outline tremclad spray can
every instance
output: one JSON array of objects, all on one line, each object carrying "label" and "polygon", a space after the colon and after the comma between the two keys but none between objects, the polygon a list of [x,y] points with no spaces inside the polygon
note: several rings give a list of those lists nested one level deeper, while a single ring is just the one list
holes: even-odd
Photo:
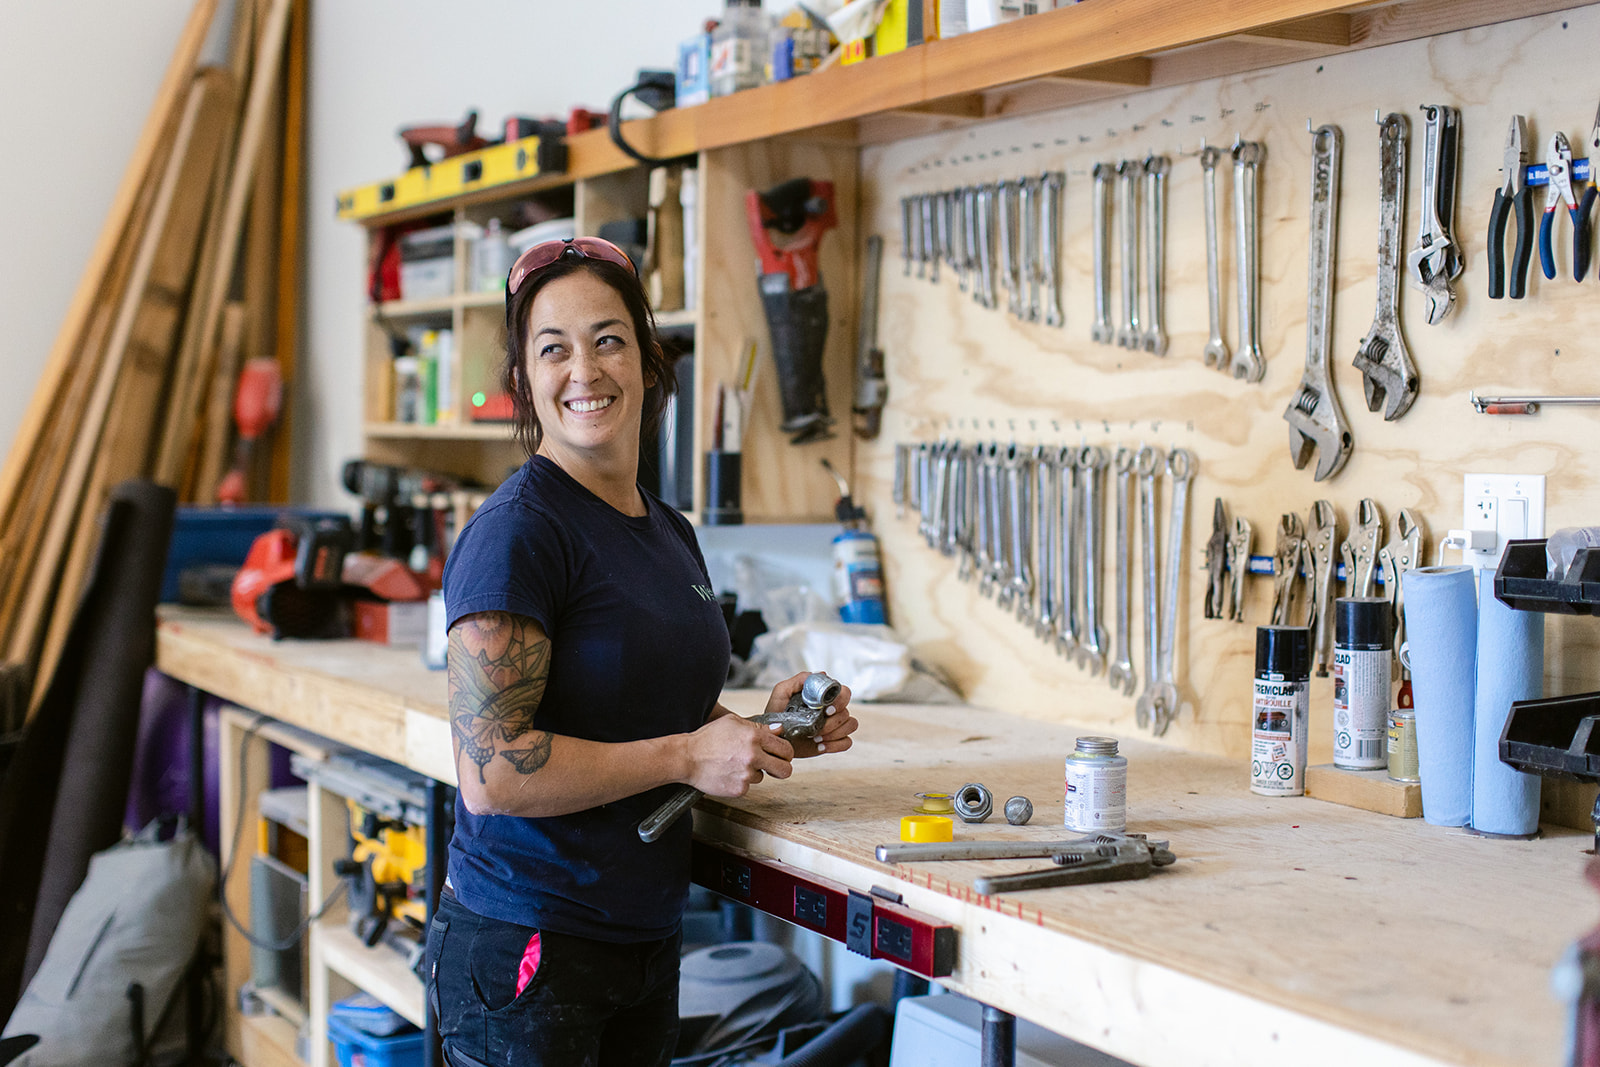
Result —
[{"label": "tremclad spray can", "polygon": [[1335,642],[1333,654],[1334,701],[1334,737],[1333,760],[1335,767],[1357,771],[1387,768],[1387,716],[1391,708],[1392,668],[1392,616],[1388,600],[1380,598],[1341,598],[1335,601]]},{"label": "tremclad spray can", "polygon": [[1299,796],[1304,794],[1304,773],[1307,760],[1311,631],[1307,627],[1264,626],[1257,628],[1256,659],[1252,716],[1251,792],[1269,796]]}]

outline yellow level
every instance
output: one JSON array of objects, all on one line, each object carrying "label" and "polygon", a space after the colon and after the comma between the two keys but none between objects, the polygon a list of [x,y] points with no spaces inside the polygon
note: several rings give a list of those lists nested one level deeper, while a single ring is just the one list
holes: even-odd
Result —
[{"label": "yellow level", "polygon": [[564,141],[535,135],[452,157],[430,165],[412,168],[398,177],[341,191],[337,199],[337,218],[357,221],[449,198],[468,192],[534,177],[542,173],[560,173],[566,169],[566,147]]}]

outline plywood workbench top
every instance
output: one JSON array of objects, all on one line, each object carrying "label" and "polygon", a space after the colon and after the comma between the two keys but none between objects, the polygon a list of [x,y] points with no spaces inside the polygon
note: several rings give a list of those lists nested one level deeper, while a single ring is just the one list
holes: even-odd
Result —
[{"label": "plywood workbench top", "polygon": [[[703,800],[696,814],[697,833],[865,890],[876,884],[904,894],[906,904],[959,926],[958,965],[949,987],[1144,1064],[1557,1064],[1563,1049],[1566,1010],[1550,993],[1549,971],[1568,944],[1600,919],[1600,900],[1581,880],[1589,837],[1552,826],[1535,842],[1500,841],[1302,798],[1266,799],[1248,793],[1246,765],[1127,738],[1129,829],[1169,840],[1179,862],[1147,880],[979,897],[970,888],[976,874],[1038,866],[1038,861],[885,865],[874,860],[875,845],[894,841],[918,790],[954,790],[980,780],[997,796],[1028,795],[1037,809],[1030,826],[956,824],[958,840],[1061,836],[1062,761],[1079,729],[969,706],[860,705],[857,744],[846,754],[802,762],[788,781],[762,783],[741,800]],[[270,642],[229,617],[163,608],[157,662],[165,672],[239,704],[445,778],[450,770],[444,675],[421,668],[416,653],[349,642]],[[725,702],[744,714],[760,708],[760,692],[727,693]]]}]

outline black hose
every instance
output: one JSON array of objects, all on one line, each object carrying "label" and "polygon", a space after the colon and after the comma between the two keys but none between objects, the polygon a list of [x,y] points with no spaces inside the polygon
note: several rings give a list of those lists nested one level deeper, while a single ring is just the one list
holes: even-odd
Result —
[{"label": "black hose", "polygon": [[883,1044],[888,1038],[888,1011],[876,1003],[866,1003],[854,1008],[801,1048],[781,1061],[777,1067],[843,1067]]}]

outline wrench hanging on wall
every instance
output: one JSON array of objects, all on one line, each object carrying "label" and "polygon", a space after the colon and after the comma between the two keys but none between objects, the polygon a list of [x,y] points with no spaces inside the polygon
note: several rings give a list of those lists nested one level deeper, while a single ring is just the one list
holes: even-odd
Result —
[{"label": "wrench hanging on wall", "polygon": [[1258,170],[1264,157],[1264,147],[1258,142],[1239,141],[1232,149],[1234,173],[1234,227],[1236,242],[1235,268],[1237,277],[1238,307],[1238,340],[1231,364],[1233,378],[1254,382],[1260,382],[1265,376],[1265,362],[1260,346],[1260,292]]},{"label": "wrench hanging on wall", "polygon": [[1447,105],[1422,105],[1425,117],[1423,182],[1418,244],[1407,257],[1409,284],[1425,294],[1428,324],[1439,324],[1453,309],[1455,294],[1452,283],[1462,272],[1464,266],[1459,247],[1452,238],[1459,144],[1460,111]]},{"label": "wrench hanging on wall", "polygon": [[1139,179],[1143,172],[1142,163],[1124,159],[1117,166],[1119,193],[1121,291],[1120,295],[1122,314],[1116,333],[1116,344],[1120,347],[1136,349],[1141,347],[1143,333],[1139,311],[1140,306],[1138,270],[1139,258]]},{"label": "wrench hanging on wall", "polygon": [[1401,332],[1399,314],[1399,278],[1409,122],[1404,114],[1392,113],[1380,120],[1380,228],[1377,264],[1377,305],[1374,322],[1359,346],[1353,365],[1363,373],[1365,395],[1370,412],[1384,409],[1384,419],[1391,422],[1405,414],[1415,400],[1421,384]]},{"label": "wrench hanging on wall", "polygon": [[1143,163],[1144,183],[1144,260],[1146,268],[1146,286],[1147,314],[1139,345],[1144,351],[1159,355],[1167,353],[1168,339],[1164,326],[1165,204],[1166,178],[1170,163],[1168,157],[1151,154]]},{"label": "wrench hanging on wall", "polygon": [[1111,320],[1110,299],[1111,277],[1110,244],[1111,240],[1113,195],[1112,184],[1115,169],[1111,164],[1098,163],[1093,167],[1092,217],[1091,224],[1093,255],[1094,293],[1094,319],[1090,337],[1095,343],[1114,344],[1115,333]]},{"label": "wrench hanging on wall", "polygon": [[1222,320],[1221,276],[1218,209],[1216,190],[1216,168],[1224,153],[1221,149],[1203,145],[1200,154],[1205,221],[1209,324],[1209,337],[1203,352],[1204,363],[1226,372],[1230,372],[1231,356],[1223,335]]},{"label": "wrench hanging on wall", "polygon": [[1044,305],[1043,320],[1047,326],[1063,327],[1065,323],[1061,300],[1060,229],[1061,210],[1066,174],[1062,171],[1047,171],[1042,174],[1039,205],[1040,249],[1039,277],[1043,292]]},{"label": "wrench hanging on wall", "polygon": [[1307,345],[1305,369],[1299,388],[1282,417],[1289,423],[1290,454],[1296,468],[1303,470],[1315,450],[1318,456],[1314,479],[1320,482],[1339,474],[1352,452],[1352,436],[1334,388],[1330,360],[1342,140],[1339,127],[1326,124],[1313,132],[1312,185],[1308,273]]}]

